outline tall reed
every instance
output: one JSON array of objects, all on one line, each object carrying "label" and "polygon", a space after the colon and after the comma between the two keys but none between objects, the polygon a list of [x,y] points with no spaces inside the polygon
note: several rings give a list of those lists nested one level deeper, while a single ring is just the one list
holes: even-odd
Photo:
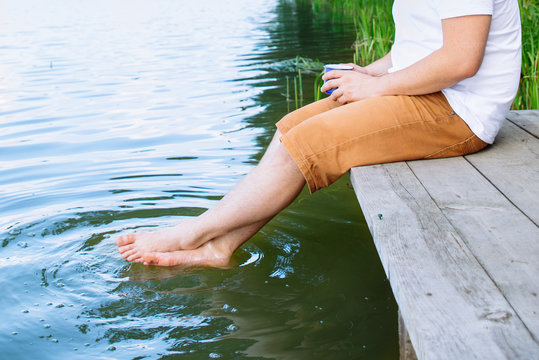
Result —
[{"label": "tall reed", "polygon": [[[303,96],[304,92],[303,87],[303,73],[312,74],[316,74],[315,84],[322,82],[321,78],[323,74],[323,64],[317,59],[313,60],[305,57],[296,56],[295,61],[295,68],[296,74],[293,78],[294,102],[296,109],[303,106]],[[292,102],[290,84],[290,79],[287,75],[286,80],[286,97],[288,105],[288,111],[290,111],[290,103]],[[322,86],[320,84],[315,86],[314,100],[319,100],[320,98],[319,88]]]},{"label": "tall reed", "polygon": [[[390,50],[394,36],[394,27],[391,12],[393,0],[312,0],[313,12],[322,11],[346,12],[353,15],[355,20],[357,37],[354,43],[355,51],[353,62],[362,66],[368,64],[384,55]],[[521,12],[522,29],[522,71],[519,89],[512,107],[514,109],[539,109],[539,87],[538,83],[539,67],[539,37],[537,33],[539,26],[539,6],[536,0],[518,0]]]},{"label": "tall reed", "polygon": [[513,109],[539,109],[539,86],[538,82],[539,68],[539,38],[538,34],[539,24],[539,5],[536,0],[519,0],[521,12],[522,32],[522,71],[520,85],[516,98],[513,104]]}]

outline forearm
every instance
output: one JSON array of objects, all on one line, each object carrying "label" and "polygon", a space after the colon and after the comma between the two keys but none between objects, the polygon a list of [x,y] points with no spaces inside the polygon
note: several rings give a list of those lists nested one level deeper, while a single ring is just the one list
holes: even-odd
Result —
[{"label": "forearm", "polygon": [[434,52],[422,60],[402,70],[386,74],[376,79],[378,91],[378,95],[420,95],[432,93],[445,89],[472,75],[463,69],[458,68],[458,62],[454,61],[452,56],[448,56],[443,48]]}]

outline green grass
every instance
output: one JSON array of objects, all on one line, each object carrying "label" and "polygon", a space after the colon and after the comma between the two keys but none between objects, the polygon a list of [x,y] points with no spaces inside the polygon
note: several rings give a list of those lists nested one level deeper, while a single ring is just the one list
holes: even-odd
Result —
[{"label": "green grass", "polygon": [[[289,76],[286,77],[286,98],[288,103],[294,102],[296,109],[303,106],[303,74],[314,74],[316,77],[316,81],[320,83],[323,72],[324,64],[317,59],[313,60],[305,57],[296,56],[294,64],[296,75],[295,74],[291,81]],[[315,92],[314,96],[315,100],[320,100],[320,93],[319,89],[321,85],[315,86]],[[293,87],[293,101],[292,99],[292,95],[291,82]]]},{"label": "green grass", "polygon": [[[391,13],[392,0],[312,0],[313,12],[320,12],[331,11],[337,14],[342,11],[354,16],[357,36],[354,43],[355,51],[353,62],[362,66],[366,65],[386,54],[390,50],[394,36],[394,26]],[[512,109],[539,109],[539,87],[538,83],[539,65],[539,38],[537,34],[539,27],[539,6],[536,0],[518,0],[521,11],[522,31],[522,71],[519,89],[513,104]],[[321,95],[319,91],[321,74],[315,81],[315,99],[319,99]]]},{"label": "green grass", "polygon": [[521,12],[522,30],[522,53],[523,57],[522,62],[522,71],[520,85],[516,98],[513,104],[513,109],[539,109],[539,87],[538,82],[539,66],[539,36],[537,35],[539,30],[539,6],[536,0],[519,0]]}]

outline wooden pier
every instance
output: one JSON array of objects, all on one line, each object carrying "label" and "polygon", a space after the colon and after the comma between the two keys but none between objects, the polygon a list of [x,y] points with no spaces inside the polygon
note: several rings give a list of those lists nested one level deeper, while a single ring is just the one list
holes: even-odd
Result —
[{"label": "wooden pier", "polygon": [[511,112],[493,145],[476,154],[452,158],[403,162],[352,168],[351,179],[397,302],[402,322],[407,331],[402,331],[401,340],[408,336],[414,350],[404,349],[407,341],[401,341],[401,358],[436,359],[539,359],[539,110]]}]

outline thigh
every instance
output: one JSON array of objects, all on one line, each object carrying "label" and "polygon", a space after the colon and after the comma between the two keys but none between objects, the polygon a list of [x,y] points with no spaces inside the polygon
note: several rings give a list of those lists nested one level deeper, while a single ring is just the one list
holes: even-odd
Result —
[{"label": "thigh", "polygon": [[333,100],[329,97],[323,99],[307,105],[300,108],[288,114],[281,119],[276,125],[280,132],[283,134],[287,133],[288,131],[298,125],[302,122],[315,116],[326,112],[339,107],[343,105]]},{"label": "thigh", "polygon": [[444,153],[444,149],[450,148],[475,136],[460,117],[454,113],[442,93],[438,93],[422,96],[393,96],[373,98],[340,106],[314,116],[299,123],[282,136],[281,140],[306,178],[312,191],[330,184],[352,167],[356,166],[432,157],[436,154]]}]

